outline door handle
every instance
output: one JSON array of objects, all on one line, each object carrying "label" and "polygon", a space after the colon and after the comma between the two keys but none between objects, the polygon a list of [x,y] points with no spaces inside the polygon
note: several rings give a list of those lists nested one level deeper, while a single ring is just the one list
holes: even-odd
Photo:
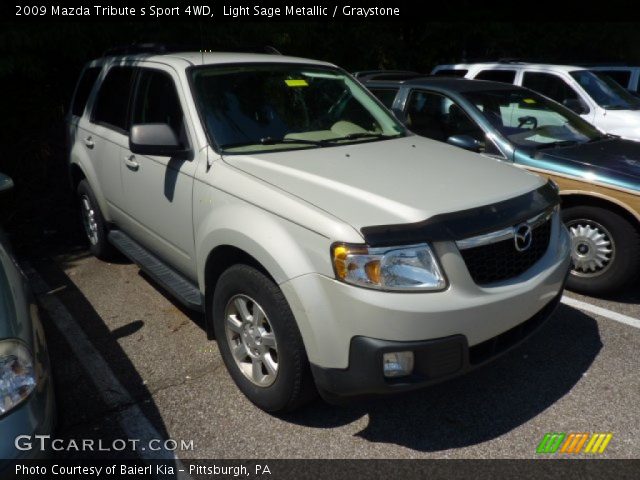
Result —
[{"label": "door handle", "polygon": [[124,158],[124,162],[127,167],[128,168],[133,171],[137,171],[139,168],[139,163],[135,161],[135,155],[130,155],[125,157]]},{"label": "door handle", "polygon": [[93,141],[91,136],[85,138],[84,142],[87,148],[92,149],[94,148],[95,144]]}]

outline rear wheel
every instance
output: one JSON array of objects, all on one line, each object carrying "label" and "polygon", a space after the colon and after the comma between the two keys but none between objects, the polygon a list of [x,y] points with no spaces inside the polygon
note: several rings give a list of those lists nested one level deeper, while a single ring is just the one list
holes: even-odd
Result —
[{"label": "rear wheel", "polygon": [[94,194],[86,180],[81,180],[78,185],[77,191],[79,202],[82,225],[89,245],[89,249],[94,256],[103,259],[109,259],[113,253],[113,248],[107,238],[107,227]]},{"label": "rear wheel", "polygon": [[572,270],[567,283],[567,288],[585,294],[604,294],[623,287],[637,274],[640,266],[640,242],[637,229],[618,213],[600,207],[584,206],[577,206],[563,209],[563,219],[571,235]]},{"label": "rear wheel", "polygon": [[293,410],[314,398],[315,390],[308,360],[296,321],[282,292],[274,282],[259,270],[247,265],[239,264],[231,267],[221,275],[216,286],[213,299],[213,319],[215,334],[223,360],[231,376],[239,388],[255,405],[268,412],[279,412]]}]

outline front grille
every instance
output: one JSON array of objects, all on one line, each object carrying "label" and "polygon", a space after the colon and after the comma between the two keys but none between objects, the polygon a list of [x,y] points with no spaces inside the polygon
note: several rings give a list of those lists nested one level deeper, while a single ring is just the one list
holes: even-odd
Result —
[{"label": "front grille", "polygon": [[478,286],[513,278],[523,273],[534,265],[546,252],[549,244],[551,229],[551,218],[539,225],[532,230],[532,241],[530,247],[522,253],[516,249],[514,238],[509,238],[498,242],[462,250],[461,253],[471,276]]}]

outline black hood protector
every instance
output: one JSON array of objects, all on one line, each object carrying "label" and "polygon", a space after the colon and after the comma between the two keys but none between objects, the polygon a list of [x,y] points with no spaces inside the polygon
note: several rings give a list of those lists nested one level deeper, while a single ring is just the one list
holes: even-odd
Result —
[{"label": "black hood protector", "polygon": [[429,241],[455,241],[499,230],[510,226],[514,226],[543,212],[554,208],[560,201],[558,190],[550,180],[544,185],[535,190],[523,195],[497,203],[460,211],[437,215],[421,222],[406,224],[371,226],[360,229],[369,247],[418,243]]}]

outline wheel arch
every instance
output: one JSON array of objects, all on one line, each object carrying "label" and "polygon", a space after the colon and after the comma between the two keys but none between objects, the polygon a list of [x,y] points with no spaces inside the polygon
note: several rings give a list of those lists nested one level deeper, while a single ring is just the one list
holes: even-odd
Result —
[{"label": "wheel arch", "polygon": [[69,167],[69,178],[70,186],[73,192],[77,190],[79,183],[84,179],[86,179],[86,175],[80,166],[76,163],[71,163]]},{"label": "wheel arch", "polygon": [[615,212],[625,219],[640,233],[640,213],[636,213],[630,206],[612,197],[597,193],[589,193],[574,191],[561,191],[562,207],[566,208],[578,206],[588,206],[604,208]]},{"label": "wheel arch", "polygon": [[263,211],[246,206],[228,205],[211,211],[206,219],[200,224],[198,229],[203,235],[196,235],[196,251],[198,270],[197,274],[199,287],[205,298],[206,325],[208,336],[212,335],[210,308],[218,279],[225,270],[234,264],[243,263],[252,266],[263,273],[278,286],[292,278],[313,272],[324,271],[319,259],[328,260],[329,250],[328,240]]},{"label": "wheel arch", "polygon": [[111,222],[109,211],[96,173],[91,162],[86,153],[75,147],[71,152],[68,170],[69,184],[75,195],[79,182],[86,179],[96,198],[103,216],[107,222]]},{"label": "wheel arch", "polygon": [[204,268],[205,302],[205,320],[208,339],[214,339],[212,311],[207,306],[211,305],[217,282],[220,276],[230,267],[237,264],[244,264],[255,268],[275,282],[273,277],[260,261],[244,250],[235,246],[226,244],[222,244],[214,248],[207,256]]}]

